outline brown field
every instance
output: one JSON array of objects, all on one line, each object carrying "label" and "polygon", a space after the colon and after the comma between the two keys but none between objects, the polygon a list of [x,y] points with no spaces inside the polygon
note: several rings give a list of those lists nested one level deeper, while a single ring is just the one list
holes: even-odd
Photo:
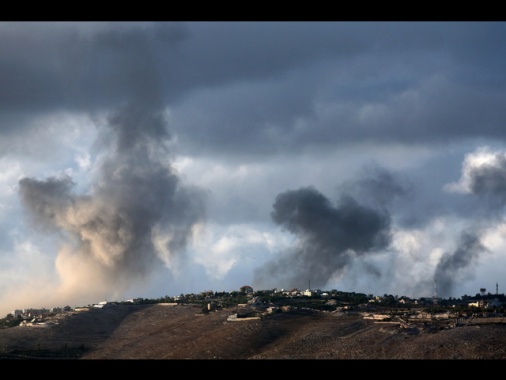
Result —
[{"label": "brown field", "polygon": [[303,310],[276,313],[264,318],[238,321],[228,321],[227,317],[237,312],[237,308],[224,309],[201,315],[200,307],[189,305],[172,306],[160,304],[148,305],[115,305],[101,309],[94,309],[69,316],[53,327],[31,327],[21,326],[0,330],[0,359],[76,359],[83,360],[106,359],[156,359],[163,360],[186,359],[250,359],[255,360],[278,359],[457,359],[506,359],[506,325],[498,323],[448,328],[423,325],[403,329],[399,325],[379,323],[356,316]]}]

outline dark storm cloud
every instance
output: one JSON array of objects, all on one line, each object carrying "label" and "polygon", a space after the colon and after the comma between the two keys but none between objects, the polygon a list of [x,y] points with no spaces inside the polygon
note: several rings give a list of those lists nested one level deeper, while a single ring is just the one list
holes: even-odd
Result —
[{"label": "dark storm cloud", "polygon": [[[159,77],[152,74],[163,68],[158,60],[157,49],[170,51],[171,47],[184,37],[184,31],[178,24],[108,23],[101,24],[73,23],[10,23],[4,24],[0,36],[0,116],[14,118],[32,114],[36,115],[59,110],[90,111],[108,107],[115,107],[129,100],[132,92],[144,93],[147,102],[154,88],[160,88]],[[0,123],[0,128],[3,133],[14,128],[19,128],[19,124]]]},{"label": "dark storm cloud", "polygon": [[[177,58],[173,56],[173,51],[179,43],[185,40],[186,32],[185,28],[178,23],[130,24],[120,24],[116,28],[112,23],[110,28],[104,29],[85,37],[75,34],[67,41],[69,49],[64,56],[72,86],[75,91],[71,96],[79,102],[78,106],[89,107],[93,105],[98,107],[113,106],[121,102],[133,92],[142,94],[142,99],[147,103],[162,101],[165,95],[169,101],[179,94],[175,90],[172,78],[178,75],[171,70],[173,63]],[[168,78],[169,89],[164,89],[163,82],[164,78]],[[156,88],[156,99],[150,96]]]},{"label": "dark storm cloud", "polygon": [[387,247],[390,241],[390,215],[362,205],[351,196],[343,195],[335,208],[324,195],[312,188],[302,188],[298,190],[287,191],[278,195],[273,206],[272,217],[274,222],[295,235],[296,239],[295,245],[282,255],[280,259],[267,263],[255,271],[255,284],[274,287],[282,285],[289,287],[302,287],[309,279],[315,287],[324,286],[332,276],[341,274],[356,256],[363,255]]},{"label": "dark storm cloud", "polygon": [[[100,163],[95,185],[89,194],[77,195],[72,192],[72,181],[68,177],[39,180],[32,178],[21,179],[19,183],[22,202],[38,226],[49,226],[61,232],[72,246],[76,256],[81,258],[81,265],[86,266],[91,260],[104,273],[109,281],[120,287],[149,275],[161,258],[167,263],[180,262],[194,225],[202,220],[204,213],[204,197],[200,190],[185,186],[173,169],[165,164],[167,153],[165,144],[168,137],[162,117],[153,110],[133,105],[120,110],[109,118],[110,141]],[[89,285],[95,287],[104,286],[98,280]]]},{"label": "dark storm cloud", "polygon": [[[506,26],[495,23],[305,23],[270,24],[259,32],[257,23],[245,26],[240,24],[216,27],[212,25],[196,26],[194,30],[205,29],[210,33],[205,36],[195,33],[195,41],[199,38],[209,40],[208,49],[212,46],[211,38],[224,30],[237,31],[232,39],[223,38],[223,48],[218,48],[211,62],[236,50],[234,63],[227,60],[223,67],[236,74],[235,81],[229,83],[223,74],[216,72],[217,81],[212,92],[190,95],[184,104],[174,110],[174,118],[186,126],[184,130],[178,130],[181,140],[192,149],[192,153],[262,154],[284,152],[309,152],[359,141],[373,141],[377,143],[438,144],[485,136],[503,140],[502,120],[506,117],[504,86],[494,83],[494,77],[502,77],[498,62],[506,63],[506,50],[497,36],[506,36]],[[245,52],[238,42],[237,50],[227,48],[242,37],[247,47],[249,33],[256,35],[253,53]],[[204,117],[193,111],[197,105],[206,111]],[[188,45],[188,52],[205,43]],[[482,55],[471,60],[473,51]],[[270,40],[264,39],[267,33],[271,33]],[[249,66],[262,68],[256,72]],[[479,83],[470,78],[480,77]],[[299,57],[306,50],[306,58]]]},{"label": "dark storm cloud", "polygon": [[[331,45],[324,37],[338,25],[327,24],[243,23],[198,22],[194,23],[171,22],[137,23],[57,23],[48,22],[28,23],[3,23],[0,38],[0,111],[9,113],[17,111],[45,112],[64,107],[79,110],[115,106],[126,100],[133,88],[139,91],[145,88],[149,94],[154,86],[161,87],[165,101],[175,101],[189,91],[237,82],[270,78],[304,62],[327,55]],[[357,49],[345,36],[335,36],[344,52]],[[152,69],[162,74],[153,81]],[[309,53],[306,48],[301,49],[300,45],[313,47]]]},{"label": "dark storm cloud", "polygon": [[[381,142],[404,142],[409,143],[450,141],[456,137],[472,138],[480,134],[503,140],[502,123],[506,113],[502,68],[506,62],[506,49],[502,43],[506,34],[504,23],[316,22],[165,22],[143,23],[43,23],[3,23],[0,35],[0,131],[19,131],[21,119],[57,110],[92,111],[123,105],[133,90],[150,95],[154,86],[158,88],[162,105],[173,107],[173,117],[178,121],[175,130],[188,149],[198,151],[260,154],[311,149],[366,139]],[[206,113],[194,113],[197,107]]]},{"label": "dark storm cloud", "polygon": [[434,279],[436,283],[438,296],[445,298],[454,295],[454,290],[460,286],[461,282],[468,280],[472,277],[473,271],[472,267],[479,255],[487,251],[487,250],[481,242],[478,234],[474,231],[463,231],[459,238],[458,245],[454,252],[444,254],[436,268]]}]

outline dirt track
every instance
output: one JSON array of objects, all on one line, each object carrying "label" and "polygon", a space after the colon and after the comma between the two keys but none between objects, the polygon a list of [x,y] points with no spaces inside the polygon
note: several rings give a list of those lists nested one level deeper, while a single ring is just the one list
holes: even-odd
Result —
[{"label": "dirt track", "polygon": [[95,309],[68,317],[56,326],[47,328],[27,327],[17,327],[0,330],[0,356],[5,359],[30,358],[109,359],[343,359],[506,359],[506,325],[498,324],[459,327],[436,330],[425,327],[403,329],[396,325],[378,324],[360,317],[305,311],[276,313],[264,319],[232,322],[226,319],[237,309],[225,309],[202,315],[198,307],[189,306],[139,305],[117,305],[102,309]]}]

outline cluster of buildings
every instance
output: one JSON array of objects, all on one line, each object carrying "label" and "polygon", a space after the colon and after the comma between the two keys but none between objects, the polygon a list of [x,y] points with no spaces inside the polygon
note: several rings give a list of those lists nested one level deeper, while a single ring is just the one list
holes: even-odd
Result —
[{"label": "cluster of buildings", "polygon": [[[73,309],[69,306],[47,309],[43,308],[39,309],[30,308],[21,310],[17,309],[11,313],[14,318],[21,318],[24,325],[42,323],[43,320],[48,320],[48,316],[52,315],[65,316],[72,312],[79,312],[88,310],[91,308],[102,308],[112,304],[107,301],[102,301],[87,307],[77,307]],[[476,297],[472,299],[453,300],[449,303],[446,299],[444,303],[446,307],[452,307],[461,306],[491,309],[503,307],[505,298],[504,295],[494,297],[490,294],[485,298],[485,289],[480,289],[482,297]],[[386,304],[395,300],[395,305],[406,306],[422,306],[435,305],[443,303],[441,299],[434,297],[425,297],[417,299],[413,299],[404,296],[400,297],[395,296],[373,296],[372,294],[367,296],[367,303],[372,304]],[[294,288],[288,290],[282,289],[281,290],[275,289],[260,292],[263,294],[275,294],[290,298],[295,297],[312,297],[316,296],[324,298],[329,298],[329,302],[335,301],[336,297],[344,292],[333,291],[329,292],[318,289],[309,289],[301,290]],[[248,306],[259,306],[253,304],[259,302],[254,290],[250,285],[240,287],[239,292],[247,295],[250,299]],[[141,298],[131,298],[124,301],[128,303],[138,303],[144,300]],[[213,299],[217,295],[211,291],[207,291],[205,299]],[[181,296],[172,297],[174,302],[184,301],[185,298]],[[208,307],[210,311],[216,307],[214,303],[209,303]],[[223,291],[221,295],[230,294]],[[394,300],[388,298],[395,298]]]},{"label": "cluster of buildings", "polygon": [[[48,327],[58,323],[59,320],[66,317],[72,313],[86,311],[90,309],[90,307],[81,307],[71,308],[69,305],[64,307],[54,307],[49,309],[43,308],[37,309],[33,308],[21,309],[16,309],[11,313],[14,318],[21,318],[20,326]],[[102,308],[110,304],[106,301],[102,301],[91,306],[94,308]]]},{"label": "cluster of buildings", "polygon": [[29,308],[27,309],[18,309],[14,310],[11,314],[16,318],[21,317],[22,319],[41,318],[46,315],[56,313],[60,313],[72,311],[72,309],[70,306],[66,306],[62,308],[60,307],[56,307],[49,309],[42,308],[40,309]]}]

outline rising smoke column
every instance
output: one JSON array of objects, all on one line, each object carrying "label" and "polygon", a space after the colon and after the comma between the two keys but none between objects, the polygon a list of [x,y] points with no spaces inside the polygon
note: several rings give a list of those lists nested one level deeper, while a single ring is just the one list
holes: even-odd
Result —
[{"label": "rising smoke column", "polygon": [[506,203],[506,153],[499,151],[493,151],[487,147],[481,147],[476,151],[467,155],[462,165],[462,170],[461,177],[458,182],[450,183],[445,186],[445,190],[456,193],[473,194],[488,202],[487,203],[490,207],[487,211],[495,211],[500,212],[502,208]]},{"label": "rising smoke column", "polygon": [[62,238],[62,245],[56,260],[56,268],[61,279],[60,291],[64,296],[73,293],[76,297],[81,293],[118,294],[136,282],[145,279],[162,262],[175,271],[194,228],[204,217],[204,198],[199,190],[184,186],[175,171],[167,164],[169,136],[162,113],[142,104],[123,108],[109,118],[101,143],[105,151],[101,159],[94,185],[89,194],[79,195],[72,192],[74,184],[69,176],[43,180],[24,178],[19,181],[21,200],[30,215],[34,225],[46,231],[58,231]]},{"label": "rising smoke column", "polygon": [[267,263],[255,270],[254,286],[265,288],[283,286],[300,288],[309,282],[316,287],[324,287],[333,276],[341,274],[355,257],[384,248],[390,243],[390,215],[362,205],[349,195],[343,195],[335,208],[326,197],[313,188],[308,187],[284,192],[277,196],[271,214],[273,221],[293,234],[296,238],[295,245],[278,259]]},{"label": "rising smoke column", "polygon": [[467,278],[472,274],[469,267],[474,263],[481,253],[488,251],[481,242],[479,237],[475,231],[469,231],[463,231],[460,235],[457,248],[453,252],[444,254],[436,267],[435,276],[435,280],[437,284],[438,296],[445,297],[451,296],[454,289],[457,284]]},{"label": "rising smoke column", "polygon": [[[485,202],[486,210],[483,220],[474,219],[473,225],[479,224],[482,228],[496,224],[504,223],[504,217],[503,212],[506,201],[506,153],[498,151],[493,151],[486,147],[482,147],[467,155],[462,165],[462,174],[458,182],[447,184],[445,190],[456,193],[471,194],[477,196],[480,200]],[[441,296],[450,295],[456,284],[473,274],[471,266],[481,254],[488,251],[481,241],[477,228],[473,227],[462,232],[456,250],[452,253],[444,254],[436,268],[435,274],[438,290]]]}]

